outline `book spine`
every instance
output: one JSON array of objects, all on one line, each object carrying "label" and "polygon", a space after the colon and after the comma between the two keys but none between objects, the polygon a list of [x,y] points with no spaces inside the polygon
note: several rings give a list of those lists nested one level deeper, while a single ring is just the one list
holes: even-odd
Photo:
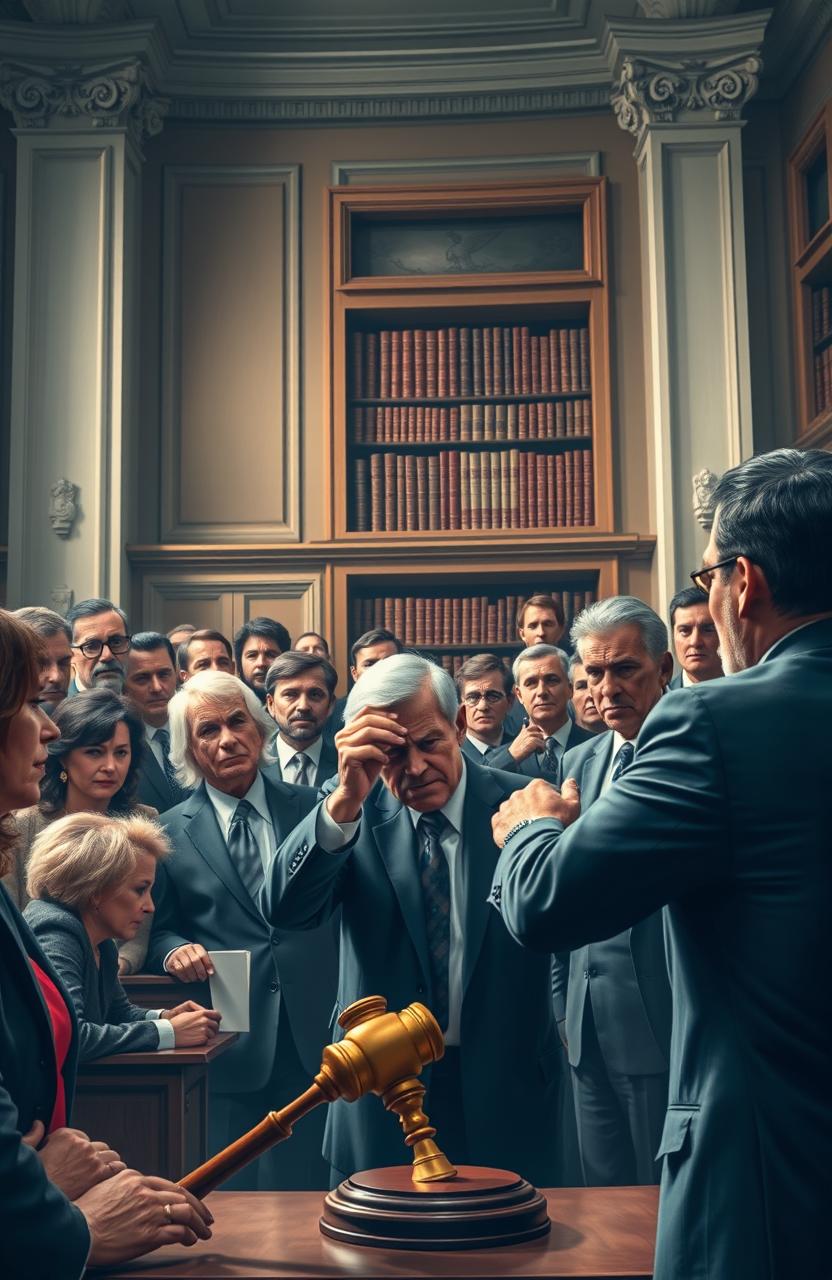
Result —
[{"label": "book spine", "polygon": [[493,391],[496,396],[504,394],[502,347],[502,330],[500,326],[495,326],[492,332]]},{"label": "book spine", "polygon": [[416,641],[415,606],[415,597],[409,596],[404,599],[404,633],[400,637],[406,645],[415,645]]},{"label": "book spine", "polygon": [[390,331],[382,330],[379,335],[380,361],[380,380],[379,397],[383,399],[390,397],[391,373],[391,336]]},{"label": "book spine", "polygon": [[579,356],[579,389],[587,393],[591,387],[590,364],[589,331],[585,327],[578,330]]},{"label": "book spine", "polygon": [[514,529],[521,527],[520,520],[519,465],[520,458],[519,449],[510,449],[509,456],[509,528]]},{"label": "book spine", "polygon": [[429,529],[429,504],[427,456],[421,455],[416,457],[416,493],[417,527],[421,532]]},{"label": "book spine", "polygon": [[390,333],[390,394],[392,398],[400,398],[402,394],[401,367],[402,359],[402,334],[400,330],[395,330]]},{"label": "book spine", "polygon": [[395,597],[393,600],[393,631],[395,635],[401,636],[404,626],[404,597]]},{"label": "book spine", "polygon": [[453,326],[448,329],[448,394],[452,397],[458,397],[460,393],[459,333],[459,327]]},{"label": "book spine", "polygon": [[424,398],[426,394],[426,387],[427,383],[426,376],[426,332],[421,329],[415,329],[413,333],[414,359],[414,394],[416,398]]},{"label": "book spine", "polygon": [[425,336],[426,398],[437,398],[437,334],[435,330],[427,330]]},{"label": "book spine", "polygon": [[354,399],[361,399],[365,397],[364,381],[365,367],[364,336],[361,331],[357,331],[352,334],[351,387],[351,394]]},{"label": "book spine", "polygon": [[449,527],[452,531],[459,530],[463,527],[461,517],[461,497],[460,452],[455,450],[448,453],[449,516]]},{"label": "book spine", "polygon": [[428,509],[427,528],[433,530],[448,529],[447,517],[443,522],[442,516],[441,497],[440,455],[432,455],[427,458],[428,470]]},{"label": "book spine", "polygon": [[375,532],[381,531],[384,527],[384,514],[385,508],[383,496],[384,489],[383,470],[383,459],[381,453],[372,453],[370,459],[371,530]]},{"label": "book spine", "polygon": [[365,353],[366,363],[364,385],[366,397],[371,399],[379,397],[379,349],[378,334],[369,332],[365,337]]},{"label": "book spine", "polygon": [[459,486],[460,502],[461,526],[462,530],[470,530],[472,526],[471,495],[470,468],[471,455],[467,451],[460,454],[460,482]]},{"label": "book spine", "polygon": [[473,327],[471,348],[472,356],[472,395],[479,396],[484,395],[482,329]]},{"label": "book spine", "polygon": [[436,394],[440,397],[447,397],[449,393],[448,344],[448,329],[441,329],[436,332],[437,354],[437,389]]},{"label": "book spine", "polygon": [[368,461],[364,458],[357,458],[355,462],[355,522],[354,527],[361,532],[366,531],[369,525],[368,494]]},{"label": "book spine", "polygon": [[470,489],[471,523],[472,529],[478,530],[482,528],[482,501],[481,478],[481,455],[477,452],[473,452],[470,457]]},{"label": "book spine", "polygon": [[469,397],[472,393],[472,349],[471,345],[472,333],[470,327],[464,326],[459,329],[460,369],[460,388],[459,395]]},{"label": "book spine", "polygon": [[396,493],[394,478],[395,455],[388,453],[383,455],[384,471],[384,521],[383,528],[388,531],[397,528]]},{"label": "book spine", "polygon": [[574,455],[570,449],[564,456],[565,480],[565,517],[564,524],[568,527],[575,525],[574,510]]},{"label": "book spine", "polygon": [[401,332],[401,393],[404,398],[411,398],[414,394],[415,381],[414,358],[414,332],[408,329]]},{"label": "book spine", "polygon": [[565,488],[566,487],[564,453],[558,453],[555,459],[555,485],[556,505],[555,526],[564,527],[566,520],[566,509]]},{"label": "book spine", "polygon": [[398,517],[395,528],[402,529],[406,527],[407,495],[406,457],[400,453],[396,458],[396,488]]},{"label": "book spine", "polygon": [[580,363],[578,330],[572,327],[569,331],[569,365],[570,377],[569,390],[575,392],[580,390]]},{"label": "book spine", "polygon": [[495,529],[502,528],[502,497],[500,455],[499,451],[493,451],[488,455],[490,462],[490,479],[491,513],[490,528]]},{"label": "book spine", "polygon": [[489,396],[494,394],[493,344],[492,330],[489,326],[482,329],[482,355],[484,395]]}]

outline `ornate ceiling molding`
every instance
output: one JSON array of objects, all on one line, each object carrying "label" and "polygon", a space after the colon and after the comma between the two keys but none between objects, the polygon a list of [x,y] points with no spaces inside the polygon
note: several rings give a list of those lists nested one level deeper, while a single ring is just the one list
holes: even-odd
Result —
[{"label": "ornate ceiling molding", "polygon": [[678,123],[712,123],[738,121],[746,104],[757,91],[763,63],[759,53],[769,12],[740,19],[730,18],[684,22],[651,21],[646,33],[644,24],[609,24],[607,46],[614,81],[611,103],[620,127],[634,135],[638,154],[650,126]]},{"label": "ornate ceiling molding", "polygon": [[12,113],[18,129],[45,128],[55,122],[72,122],[100,128],[127,128],[137,142],[160,132],[169,102],[152,91],[145,68],[138,59],[118,63],[89,67],[75,65],[49,66],[10,62],[0,63],[0,104]]}]

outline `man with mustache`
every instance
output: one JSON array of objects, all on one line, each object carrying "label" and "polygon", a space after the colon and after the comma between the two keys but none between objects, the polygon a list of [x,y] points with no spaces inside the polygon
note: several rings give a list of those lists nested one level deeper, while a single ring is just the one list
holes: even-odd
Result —
[{"label": "man with mustache", "polygon": [[43,640],[47,655],[47,660],[43,670],[40,692],[40,704],[50,716],[67,696],[71,675],[72,652],[71,647],[72,631],[66,620],[54,611],[41,606],[32,606],[15,610],[15,616],[30,626]]},{"label": "man with mustache", "polygon": [[568,709],[572,688],[569,678],[569,657],[564,651],[548,644],[535,644],[521,652],[513,664],[516,697],[525,712],[525,723],[511,743],[493,754],[488,762],[490,767],[554,782],[558,781],[560,761],[565,753],[594,736],[569,718]]},{"label": "man with mustache", "polygon": [[337,673],[328,660],[314,653],[289,651],[276,658],[269,668],[265,678],[266,709],[278,727],[272,746],[277,755],[277,764],[266,770],[270,776],[298,785],[320,786],[337,772],[337,750],[321,736],[334,705]]},{"label": "man with mustache", "polygon": [[68,696],[72,696],[84,689],[102,686],[118,694],[122,692],[126,674],[122,660],[129,651],[131,639],[124,611],[112,602],[102,598],[90,598],[73,606],[67,613],[67,623],[71,626],[73,679]]}]

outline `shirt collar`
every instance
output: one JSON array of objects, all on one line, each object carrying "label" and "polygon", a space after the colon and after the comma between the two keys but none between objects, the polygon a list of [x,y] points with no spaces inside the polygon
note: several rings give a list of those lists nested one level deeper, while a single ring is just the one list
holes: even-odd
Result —
[{"label": "shirt collar", "polygon": [[[467,765],[463,756],[462,763],[462,773],[457,787],[440,811],[459,836],[462,834],[464,805],[467,783]],[[419,820],[424,815],[420,812],[407,806],[407,811],[415,829]]]},{"label": "shirt collar", "polygon": [[467,740],[477,749],[480,754],[484,755],[490,748],[490,744],[484,742],[477,738],[469,731],[465,733]]},{"label": "shirt collar", "polygon": [[298,753],[305,754],[316,768],[318,767],[323,744],[323,740],[321,735],[312,743],[299,747],[294,747],[284,741],[278,732],[274,740],[274,744],[282,771],[286,766]]},{"label": "shirt collar", "polygon": [[169,721],[166,721],[163,725],[154,727],[147,724],[144,725],[146,738],[151,741],[155,739],[158,733],[162,730],[169,732]]},{"label": "shirt collar", "polygon": [[[259,768],[251,787],[242,799],[246,800],[263,820],[271,826],[271,816],[266,798],[264,780]],[[209,797],[218,815],[222,817],[227,829],[240,802],[239,798],[219,791],[206,781],[206,789]]]},{"label": "shirt collar", "polygon": [[565,749],[572,727],[572,721],[568,716],[563,725],[550,735],[561,747]]}]

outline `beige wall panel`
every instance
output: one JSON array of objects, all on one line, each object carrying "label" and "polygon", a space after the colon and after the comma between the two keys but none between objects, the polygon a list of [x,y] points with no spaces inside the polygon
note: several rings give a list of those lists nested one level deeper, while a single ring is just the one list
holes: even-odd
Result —
[{"label": "beige wall panel", "polygon": [[796,78],[790,90],[779,105],[782,123],[784,152],[786,156],[797,146],[809,124],[832,94],[832,33],[818,48],[811,61]]},{"label": "beige wall panel", "polygon": [[285,625],[293,638],[308,629],[320,629],[322,625],[323,595],[323,572],[317,570],[277,571],[269,575],[245,572],[223,575],[212,572],[182,571],[145,572],[142,590],[142,627],[167,632],[177,623],[190,622],[199,627],[215,627],[230,637],[247,618],[263,615],[273,617]]},{"label": "beige wall panel", "polygon": [[284,540],[298,537],[296,479],[297,395],[296,328],[299,316],[296,245],[297,225],[295,169],[248,168],[176,168],[167,174],[164,258],[163,453],[163,509],[167,537],[194,541],[262,538]]}]

